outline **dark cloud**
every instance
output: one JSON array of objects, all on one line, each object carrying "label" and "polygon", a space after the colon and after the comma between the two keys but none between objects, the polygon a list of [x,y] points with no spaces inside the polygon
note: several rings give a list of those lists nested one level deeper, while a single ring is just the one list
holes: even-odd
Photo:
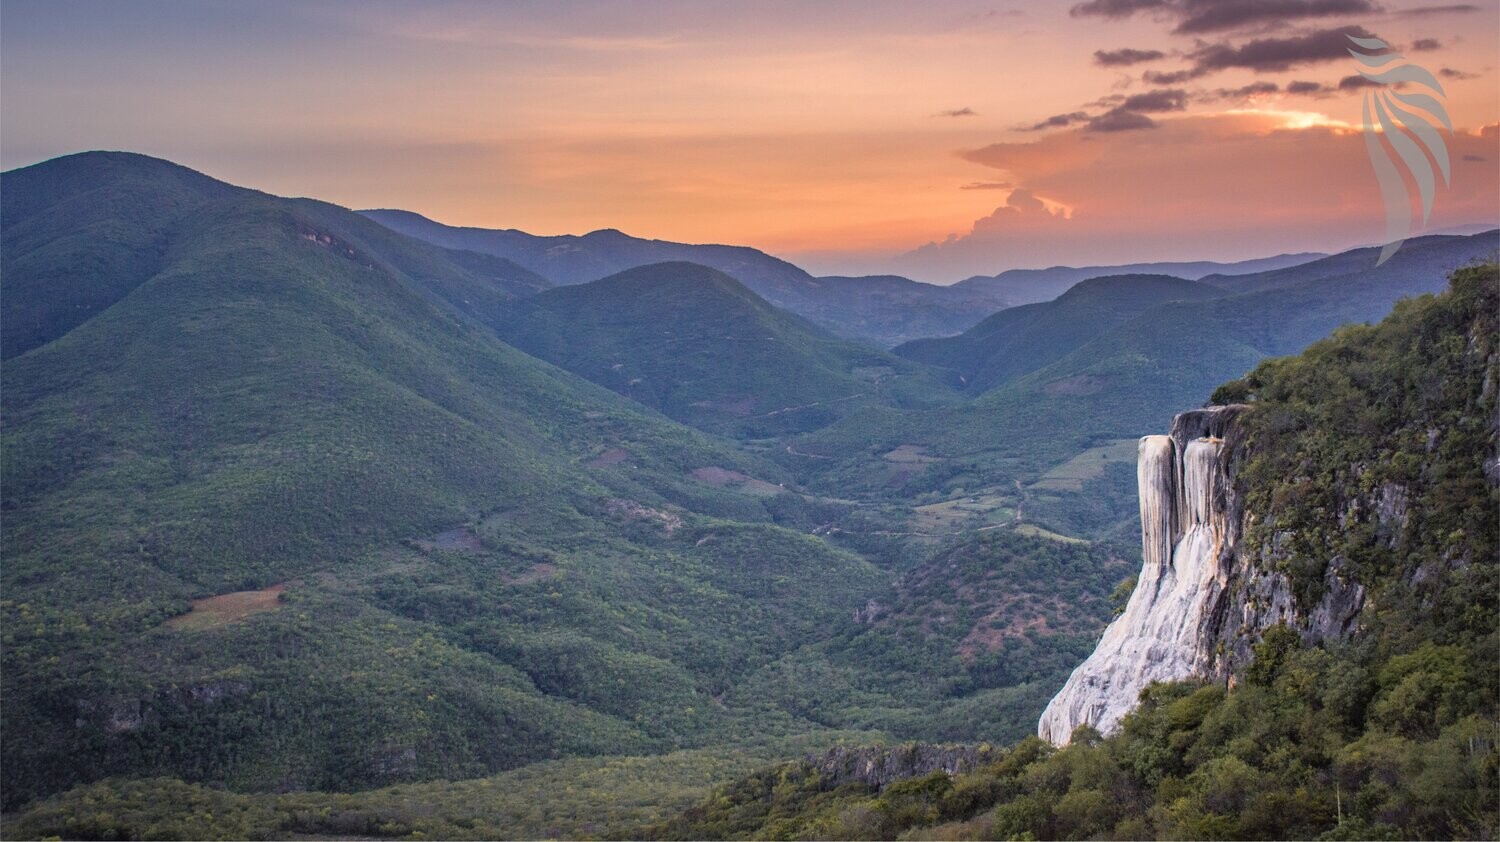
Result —
[{"label": "dark cloud", "polygon": [[1342,78],[1337,84],[1336,88],[1341,91],[1352,91],[1367,88],[1380,88],[1386,86],[1382,83],[1373,81],[1359,75],[1352,75]]},{"label": "dark cloud", "polygon": [[[1376,0],[1090,0],[1073,6],[1070,13],[1075,17],[1094,16],[1112,19],[1125,18],[1142,11],[1154,12],[1160,17],[1175,18],[1178,22],[1173,32],[1177,34],[1201,35],[1250,28],[1276,30],[1308,19],[1342,15],[1367,15],[1382,12]],[[1430,7],[1457,11],[1461,7]]]},{"label": "dark cloud", "polygon": [[1467,80],[1479,78],[1479,74],[1471,73],[1462,71],[1452,68],[1444,67],[1439,70],[1439,73],[1443,78],[1457,80]]},{"label": "dark cloud", "polygon": [[1410,50],[1415,52],[1434,51],[1441,48],[1441,43],[1438,39],[1428,38],[1420,38],[1411,43]]},{"label": "dark cloud", "polygon": [[1248,26],[1265,26],[1273,29],[1301,19],[1352,14],[1370,14],[1380,10],[1371,0],[1182,0],[1176,7],[1182,20],[1173,32],[1180,34],[1202,34],[1232,30]]},{"label": "dark cloud", "polygon": [[1013,189],[1014,185],[1009,182],[971,182],[971,183],[959,186],[961,190],[1006,190]]},{"label": "dark cloud", "polygon": [[1113,109],[1089,120],[1085,127],[1087,131],[1096,132],[1116,132],[1156,128],[1157,123],[1147,115],[1120,107]]},{"label": "dark cloud", "polygon": [[1225,42],[1205,44],[1189,55],[1194,63],[1193,71],[1199,75],[1235,68],[1251,70],[1255,72],[1282,72],[1301,65],[1348,59],[1349,35],[1371,39],[1376,36],[1360,27],[1345,27],[1315,31],[1305,35],[1282,38],[1267,38],[1255,39],[1238,46]]},{"label": "dark cloud", "polygon": [[1127,17],[1139,11],[1146,10],[1164,9],[1169,7],[1167,0],[1089,0],[1071,7],[1070,14],[1075,17],[1096,16],[1114,19]]},{"label": "dark cloud", "polygon": [[1143,76],[1143,81],[1149,84],[1166,85],[1180,84],[1201,77],[1210,71],[1193,68],[1179,71],[1147,71]]},{"label": "dark cloud", "polygon": [[977,116],[979,113],[968,107],[958,109],[943,110],[932,116],[949,117],[953,118],[962,117]]},{"label": "dark cloud", "polygon": [[1186,92],[1179,89],[1160,89],[1127,97],[1116,110],[1135,112],[1156,112],[1179,111],[1185,108],[1187,100]]},{"label": "dark cloud", "polygon": [[1089,120],[1090,116],[1087,112],[1076,111],[1070,113],[1054,115],[1038,123],[1023,128],[1022,130],[1035,131],[1051,128],[1064,127]]},{"label": "dark cloud", "polygon": [[1097,64],[1108,67],[1125,66],[1162,59],[1166,55],[1160,50],[1144,50],[1129,48],[1122,48],[1115,50],[1099,50],[1094,53],[1094,57]]},{"label": "dark cloud", "polygon": [[[1240,88],[1228,89],[1221,88],[1209,95],[1209,99],[1234,100],[1242,100],[1253,96],[1270,94],[1279,92],[1280,88],[1275,82],[1261,81],[1248,84]],[[1317,87],[1316,83],[1310,83]]]},{"label": "dark cloud", "polygon": [[[1356,74],[1343,77],[1337,83],[1330,85],[1308,81],[1295,81],[1288,84],[1285,91],[1289,94],[1306,95],[1321,99],[1341,93],[1352,93],[1366,89],[1388,87],[1385,83],[1373,81],[1361,75]],[[1404,90],[1407,83],[1399,82],[1389,86]]]},{"label": "dark cloud", "polygon": [[1055,115],[1033,125],[1018,127],[1022,130],[1032,131],[1081,125],[1088,131],[1111,132],[1154,128],[1157,123],[1146,114],[1185,110],[1189,95],[1183,90],[1163,89],[1127,96],[1115,95],[1096,102],[1091,106],[1108,108],[1103,113],[1091,114],[1085,110]]},{"label": "dark cloud", "polygon": [[1468,13],[1480,11],[1481,6],[1470,4],[1454,4],[1452,5],[1442,5],[1413,8],[1397,11],[1396,15],[1406,17],[1421,17],[1434,15],[1458,13]]}]

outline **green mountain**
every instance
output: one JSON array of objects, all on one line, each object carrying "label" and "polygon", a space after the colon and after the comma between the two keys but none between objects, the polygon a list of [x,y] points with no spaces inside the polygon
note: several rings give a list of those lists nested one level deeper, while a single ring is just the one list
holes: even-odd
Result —
[{"label": "green mountain", "polygon": [[946,338],[916,340],[898,347],[892,352],[906,358],[956,371],[970,392],[978,394],[1051,363],[1094,338],[1160,304],[1171,301],[1189,301],[1223,296],[1225,292],[1205,284],[1164,275],[1123,275],[1089,279],[1077,284],[1052,301],[1008,308],[990,316],[962,334]]},{"label": "green mountain", "polygon": [[[1496,254],[1500,236],[1491,232],[1467,237],[1431,237],[1410,241],[1386,265],[1374,267],[1376,250],[1362,249],[1345,260],[1366,259],[1364,271],[1317,278],[1249,293],[1161,303],[1084,341],[1056,360],[1006,382],[964,404],[923,411],[865,410],[797,440],[793,450],[816,457],[815,473],[804,474],[806,481],[847,489],[887,487],[888,479],[871,465],[870,455],[899,447],[920,448],[930,462],[904,484],[905,494],[937,493],[1034,483],[1047,471],[1090,449],[1102,453],[1113,443],[1157,430],[1175,409],[1198,403],[1219,384],[1239,377],[1269,356],[1296,352],[1344,324],[1379,320],[1400,297],[1437,290],[1445,273]],[[1056,496],[1044,485],[1035,488],[1034,514],[1051,508],[1057,517],[1078,520],[1077,501]],[[1095,488],[1116,501],[1105,508],[1130,513],[1118,500],[1133,493],[1132,478],[1117,471],[1109,488]],[[1046,347],[1028,347],[1023,357],[1054,354],[1065,345]],[[782,459],[792,471],[813,471],[813,467]]]},{"label": "green mountain", "polygon": [[[1342,278],[1352,276],[1401,276],[1444,277],[1460,265],[1453,262],[1453,250],[1463,251],[1459,241],[1494,240],[1498,231],[1492,226],[1463,235],[1439,234],[1416,237],[1405,241],[1397,254],[1409,249],[1417,253],[1405,255],[1400,262],[1373,266],[1381,247],[1358,248],[1285,267],[1269,267],[1257,272],[1229,274],[1218,272],[1199,278],[1202,282],[1240,293],[1254,292],[1300,285],[1312,281]],[[1436,286],[1425,291],[1439,292],[1442,287]]]},{"label": "green mountain", "polygon": [[[1008,415],[1041,409],[1040,418],[1087,419],[1099,436],[1154,428],[1167,406],[1189,406],[1220,383],[1238,377],[1266,357],[1295,353],[1344,324],[1374,322],[1384,317],[1400,297],[1438,291],[1446,274],[1470,262],[1492,257],[1500,246],[1500,234],[1491,233],[1455,238],[1441,237],[1412,241],[1382,267],[1373,267],[1376,249],[1357,250],[1367,262],[1364,271],[1321,277],[1244,294],[1161,304],[1086,343],[1063,358],[977,400],[976,404]],[[1301,266],[1286,271],[1300,275]]]},{"label": "green mountain", "polygon": [[[168,162],[129,153],[94,153],[70,157],[68,165],[29,167],[7,173],[7,193],[0,199],[7,270],[0,282],[0,292],[7,300],[1,311],[5,359],[54,340],[112,306],[179,259],[172,249],[178,239],[195,235],[191,228],[197,211],[213,214],[231,204],[271,198],[255,191],[235,187]],[[550,287],[545,279],[503,258],[437,248],[393,236],[381,227],[344,221],[359,241],[319,243],[351,260],[371,262],[379,258],[395,262],[388,267],[417,279],[425,293],[475,315],[496,314],[506,302]],[[303,236],[324,237],[316,224],[331,208],[311,200],[281,200],[279,207],[298,210]]]},{"label": "green mountain", "polygon": [[108,776],[166,776],[247,790],[356,789],[403,781],[476,777],[538,760],[771,740],[789,732],[789,719],[715,701],[745,676],[813,637],[887,576],[864,560],[775,523],[811,527],[821,506],[779,488],[790,479],[776,466],[709,438],[498,341],[491,327],[514,315],[515,298],[546,285],[534,275],[493,257],[434,248],[332,205],[240,190],[169,163],[133,155],[89,152],[0,175],[6,267],[4,279],[3,504],[3,790],[7,811],[35,797]]},{"label": "green mountain", "polygon": [[715,432],[754,437],[815,430],[858,408],[877,404],[917,408],[955,400],[952,391],[919,365],[830,336],[800,318],[778,310],[725,274],[693,263],[664,263],[635,268],[595,282],[553,289],[525,301],[497,330],[508,343],[636,400],[686,424]]},{"label": "green mountain", "polygon": [[813,285],[805,288],[799,298],[788,302],[785,306],[834,334],[888,348],[919,338],[950,335],[965,330],[987,314],[1016,303],[1013,299],[982,290],[927,284],[896,275],[822,276],[813,278]]},{"label": "green mountain", "polygon": [[1051,300],[1079,283],[1096,278],[1129,275],[1164,275],[1209,283],[1245,275],[1273,272],[1328,257],[1320,253],[1292,253],[1228,263],[1209,261],[1173,261],[1105,266],[1074,267],[1058,266],[1041,269],[1010,269],[993,276],[972,276],[953,285],[956,290],[1002,298],[1017,306]]},{"label": "green mountain", "polygon": [[[634,835],[701,799],[703,789],[772,761],[846,742],[1015,739],[1110,615],[1112,591],[1134,564],[1134,437],[1281,347],[1385,308],[1443,263],[1494,248],[1481,238],[1407,243],[1407,273],[1310,280],[1232,296],[1173,279],[1088,283],[1049,310],[1053,330],[946,346],[972,350],[1015,340],[1033,359],[995,388],[964,402],[925,365],[839,340],[758,298],[742,272],[669,262],[555,290],[525,261],[422,242],[332,204],[267,196],[144,156],[91,152],[0,174],[0,326],[5,336],[0,438],[0,672],[0,796],[6,837],[527,837]],[[1397,332],[1351,391],[1275,365],[1227,389],[1272,405],[1292,383],[1348,412],[1411,354],[1464,349],[1433,326],[1422,342]],[[859,320],[913,306],[902,279],[811,279],[846,296],[877,286],[892,293]],[[1364,461],[1426,466],[1410,424]],[[1485,525],[1445,513],[1422,535],[1484,535]],[[1473,483],[1438,484],[1430,500],[1469,500]],[[1429,604],[1445,624],[1471,581]],[[1435,701],[1468,722],[1467,694]],[[644,254],[628,237],[594,255]],[[1469,477],[1456,462],[1433,464],[1432,477]],[[1482,430],[1443,409],[1427,422]],[[1401,386],[1414,394],[1447,394],[1419,377]],[[1361,432],[1382,419],[1326,417]],[[1489,681],[1472,654],[1455,669]],[[1443,631],[1439,646],[1469,647],[1468,638]],[[1318,454],[1348,454],[1337,441],[1316,441]],[[798,782],[784,793],[827,798]],[[1453,666],[1444,652],[1421,675]],[[1414,836],[1429,826],[1387,821]]]},{"label": "green mountain", "polygon": [[587,283],[636,267],[665,262],[690,262],[714,268],[736,279],[774,305],[798,314],[838,336],[887,347],[918,337],[958,333],[985,315],[1011,303],[1010,299],[976,288],[941,287],[894,276],[816,278],[794,265],[749,247],[687,244],[637,238],[609,228],[582,235],[543,237],[512,229],[499,230],[446,226],[407,210],[371,210],[361,212],[394,230],[442,246],[507,257],[563,285]]},{"label": "green mountain", "polygon": [[[778,764],[723,786],[672,820],[621,832],[623,836],[681,839],[1305,838],[1330,839],[1488,838],[1500,831],[1500,632],[1494,620],[1500,611],[1500,427],[1495,422],[1500,378],[1500,268],[1493,263],[1456,272],[1449,293],[1404,301],[1382,324],[1345,329],[1296,356],[1262,363],[1246,380],[1252,404],[1236,437],[1236,491],[1274,542],[1248,564],[1276,563],[1293,581],[1299,600],[1334,557],[1368,596],[1351,639],[1308,646],[1285,624],[1265,627],[1250,662],[1230,682],[1153,684],[1114,734],[1102,737],[1085,726],[1059,751],[1033,737],[1006,748],[961,752],[921,746],[868,753],[854,769],[836,753]],[[953,775],[939,765],[945,758],[969,758]],[[883,778],[866,770],[909,769]],[[1386,488],[1403,490],[1394,505]]]}]

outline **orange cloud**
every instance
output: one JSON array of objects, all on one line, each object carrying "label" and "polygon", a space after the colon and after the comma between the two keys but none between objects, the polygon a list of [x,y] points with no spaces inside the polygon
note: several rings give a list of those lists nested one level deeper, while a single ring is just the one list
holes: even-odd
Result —
[{"label": "orange cloud", "polygon": [[[963,153],[964,159],[993,169],[1020,186],[997,211],[976,221],[969,232],[925,245],[896,259],[898,269],[917,276],[950,280],[1016,266],[1126,262],[1141,260],[1255,256],[1270,252],[1333,248],[1377,241],[1383,233],[1383,206],[1359,129],[1298,112],[1244,112],[1186,116],[1161,122],[1155,130],[1102,134],[1076,129],[1024,143],[998,143]],[[1500,218],[1496,146],[1500,128],[1492,124],[1477,132],[1455,132],[1448,142],[1455,163],[1452,187],[1439,195],[1430,228]],[[1073,209],[1068,217],[1044,209],[1038,195]]]}]

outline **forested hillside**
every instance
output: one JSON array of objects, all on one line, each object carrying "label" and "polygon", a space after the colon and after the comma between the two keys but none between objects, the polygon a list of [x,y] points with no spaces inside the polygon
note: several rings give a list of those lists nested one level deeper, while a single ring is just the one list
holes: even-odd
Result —
[{"label": "forested hillside", "polygon": [[1001,310],[959,336],[913,341],[893,350],[897,355],[959,372],[966,390],[977,395],[1053,362],[1096,337],[1154,307],[1167,302],[1200,300],[1222,296],[1225,292],[1208,285],[1164,275],[1120,275],[1082,281],[1053,300]]},{"label": "forested hillside", "polygon": [[[942,365],[973,365],[972,377],[984,378],[983,365],[949,358],[949,352],[969,346],[983,359],[991,342],[1006,346],[999,358],[1000,384],[963,404],[916,412],[880,408],[859,412],[797,440],[794,450],[823,458],[818,466],[783,458],[790,471],[814,470],[810,484],[826,478],[839,487],[880,488],[885,478],[869,470],[868,455],[904,445],[920,449],[933,460],[927,470],[906,482],[907,493],[1029,480],[1085,450],[1151,432],[1175,411],[1201,404],[1218,384],[1241,377],[1267,356],[1295,353],[1344,324],[1379,321],[1400,297],[1440,291],[1448,273],[1474,261],[1490,258],[1500,249],[1500,231],[1467,236],[1414,239],[1385,265],[1374,269],[1375,250],[1362,249],[1321,262],[1327,275],[1298,266],[1283,270],[1289,283],[1242,294],[1187,296],[1178,291],[1129,317],[1112,325],[1091,334],[1070,332],[1063,318],[1057,331],[1018,332],[1018,345],[1001,335],[985,340],[982,325],[969,336],[910,345],[901,350]],[[1132,289],[1140,285],[1128,279],[1100,278],[1081,287]],[[1068,295],[1037,307],[1038,315],[1066,313]],[[1110,494],[1132,494],[1133,485],[1123,481]],[[993,321],[1008,321],[1004,310]],[[1351,268],[1362,258],[1364,269]]]},{"label": "forested hillside", "polygon": [[[781,469],[692,431],[499,342],[485,323],[508,312],[516,283],[541,285],[492,258],[441,251],[333,206],[245,191],[143,156],[93,153],[5,174],[6,318],[37,329],[6,362],[4,398],[4,796],[7,807],[99,777],[164,775],[249,789],[353,789],[406,780],[473,777],[552,757],[649,752],[795,730],[713,701],[738,679],[799,644],[888,577],[866,561],[776,523],[807,529],[817,506],[780,489]],[[53,288],[79,289],[98,312],[78,310]]]},{"label": "forested hillside", "polygon": [[[1038,310],[1055,330],[979,332],[950,346],[949,372],[1026,364],[972,400],[934,367],[832,338],[709,267],[668,263],[565,289],[506,259],[418,242],[332,204],[272,197],[144,156],[93,152],[4,173],[0,225],[7,263],[0,290],[5,362],[3,453],[3,789],[7,836],[545,835],[835,833],[818,804],[882,811],[876,792],[824,791],[814,778],[798,777],[780,830],[749,814],[679,813],[710,784],[833,744],[928,740],[1005,745],[1019,738],[1113,613],[1135,566],[1134,437],[1267,354],[1244,305],[1282,316],[1275,339],[1290,345],[1347,315],[1374,314],[1442,262],[1488,247],[1481,237],[1410,249],[1410,272],[1364,280],[1354,296],[1327,279],[1236,296],[1173,277],[1091,281]],[[1472,505],[1494,489],[1464,460],[1491,429],[1457,394],[1484,380],[1466,363],[1488,339],[1454,342],[1451,326],[1493,304],[1492,269],[1460,274],[1454,294],[1404,305],[1384,327],[1349,329],[1295,361],[1269,361],[1222,393],[1260,403],[1262,502],[1309,540],[1332,541],[1377,582],[1409,580],[1420,600],[1392,591],[1370,624],[1384,631],[1329,664],[1358,663],[1352,701],[1318,754],[1235,755],[1274,793],[1289,779],[1311,788],[1307,822],[1324,822],[1327,772],[1374,734],[1395,734],[1408,771],[1493,709],[1481,589],[1494,536]],[[977,777],[992,795],[883,822],[873,836],[958,819],[982,834],[987,805],[1034,797],[1032,833],[1080,833],[1031,782],[1096,749],[1119,768],[1108,832],[1179,827],[1152,810],[1241,742],[1210,724],[1303,691],[1275,675],[1227,696],[1172,688],[1131,727],[1192,732],[1128,750],[1120,737],[1051,754],[1035,745],[1004,754],[1023,787]],[[1351,479],[1337,467],[1359,456],[1412,488],[1414,574],[1396,570],[1413,559],[1356,530],[1325,536],[1326,501]],[[1447,686],[1432,727],[1382,719],[1381,694]],[[1320,726],[1338,702],[1303,695],[1263,739]],[[1358,827],[1426,833],[1368,793]],[[1327,461],[1304,479],[1284,457],[1302,447]],[[1309,659],[1319,689],[1347,679]],[[1139,749],[1168,771],[1140,771]],[[1291,571],[1312,589],[1320,569]]]},{"label": "forested hillside", "polygon": [[956,402],[960,398],[931,369],[874,349],[834,338],[801,318],[775,308],[729,276],[710,268],[691,263],[659,263],[631,269],[598,281],[553,289],[520,303],[498,329],[502,340],[634,399],[688,425],[741,438],[763,437],[815,430],[861,407],[887,405],[913,409]]},{"label": "forested hillside", "polygon": [[[1296,357],[1271,359],[1215,397],[1251,401],[1239,481],[1248,509],[1279,548],[1278,570],[1292,576],[1299,604],[1315,602],[1324,564],[1337,557],[1370,595],[1355,636],[1333,647],[1308,647],[1284,624],[1266,629],[1250,664],[1228,684],[1156,684],[1114,734],[1103,737],[1083,726],[1066,749],[1054,750],[1033,736],[1006,749],[988,766],[953,777],[941,771],[876,789],[858,782],[833,785],[808,761],[789,762],[717,789],[711,798],[672,821],[632,832],[660,838],[1324,838],[1330,839],[1489,838],[1500,829],[1500,632],[1493,621],[1500,609],[1500,532],[1494,515],[1500,505],[1500,268],[1493,263],[1456,272],[1447,293],[1405,301],[1378,326],[1347,328]],[[1404,488],[1398,519],[1360,509],[1382,487]]]}]

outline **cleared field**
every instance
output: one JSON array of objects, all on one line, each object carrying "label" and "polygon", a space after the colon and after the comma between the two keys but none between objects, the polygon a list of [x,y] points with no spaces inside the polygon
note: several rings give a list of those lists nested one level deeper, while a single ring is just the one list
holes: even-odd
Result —
[{"label": "cleared field", "polygon": [[1063,535],[1032,524],[1020,524],[1015,527],[1015,533],[1029,536],[1043,538],[1071,544],[1086,544],[1091,543],[1084,539]]},{"label": "cleared field", "polygon": [[707,466],[690,471],[690,475],[693,479],[715,487],[732,489],[755,496],[773,496],[786,490],[782,487],[738,472],[715,466]]},{"label": "cleared field", "polygon": [[1015,502],[1012,497],[998,494],[978,494],[917,507],[913,508],[912,529],[921,532],[949,532],[976,525],[1001,525],[1009,523],[1016,517]]},{"label": "cleared field", "polygon": [[181,631],[200,631],[225,625],[259,613],[279,609],[281,595],[286,589],[285,584],[277,584],[265,589],[234,592],[194,600],[189,612],[167,620],[165,625]]},{"label": "cleared field", "polygon": [[925,452],[926,448],[918,445],[910,444],[903,444],[883,456],[885,460],[900,464],[929,464],[942,461],[941,458],[929,455]]},{"label": "cleared field", "polygon": [[1120,439],[1084,451],[1065,462],[1051,469],[1030,485],[1031,489],[1077,492],[1082,490],[1084,482],[1101,476],[1109,464],[1125,462],[1133,465],[1137,458],[1138,439]]}]

